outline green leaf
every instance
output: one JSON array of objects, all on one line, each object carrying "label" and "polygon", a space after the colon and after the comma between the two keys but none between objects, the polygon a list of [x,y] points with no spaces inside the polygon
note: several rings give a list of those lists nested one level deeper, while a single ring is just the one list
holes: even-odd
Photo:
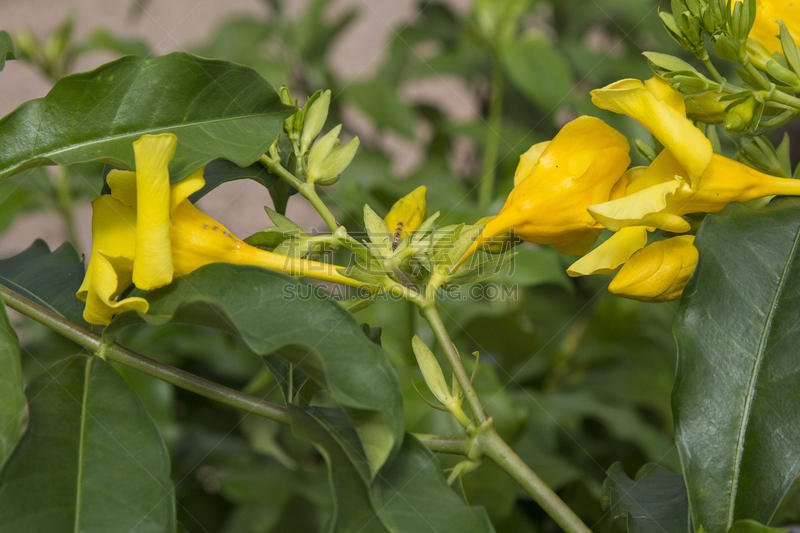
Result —
[{"label": "green leaf", "polygon": [[0,180],[30,167],[47,164],[67,164],[97,160],[129,168],[134,168],[133,142],[144,134],[173,133],[180,139],[170,166],[170,175],[173,182],[181,180],[216,157],[223,157],[245,168],[263,154],[281,131],[283,120],[294,112],[294,108],[283,105],[274,89],[254,71],[243,66],[221,61],[207,60],[178,51],[170,55],[148,59],[128,55],[91,71],[63,77],[45,97],[24,103],[0,121],[0,144],[7,147],[0,159]]},{"label": "green leaf", "polygon": [[64,243],[52,253],[45,241],[37,239],[27,250],[13,257],[0,261],[0,283],[34,302],[47,308],[84,327],[89,327],[82,317],[84,305],[75,295],[82,282],[84,275],[84,267],[82,261],[70,243]]},{"label": "green leaf", "polygon": [[0,30],[0,70],[1,72],[4,68],[6,60],[14,60],[19,59],[19,52],[15,51],[11,36],[4,30]]},{"label": "green leaf", "polygon": [[83,533],[105,533],[109,531],[128,531],[160,533],[175,531],[175,513],[169,456],[157,430],[141,402],[116,371],[100,358],[77,355],[53,367],[30,385],[27,390],[30,401],[30,420],[25,435],[0,474],[0,533],[54,533],[79,531]]},{"label": "green leaf", "polygon": [[763,525],[756,521],[747,519],[742,519],[735,522],[728,531],[728,533],[784,533],[790,530],[789,528],[774,528]]},{"label": "green leaf", "polygon": [[511,42],[504,47],[503,60],[510,79],[519,90],[531,99],[535,104],[548,113],[552,111],[567,100],[574,85],[574,81],[568,60],[559,50],[540,37],[533,37],[528,39]]},{"label": "green leaf", "polygon": [[402,447],[394,459],[382,469],[377,477],[368,489],[363,452],[356,433],[346,418],[337,410],[311,407],[303,409],[289,406],[293,434],[314,443],[325,457],[329,467],[330,483],[336,499],[336,509],[329,531],[369,531],[402,533],[486,533],[494,531],[483,508],[470,506],[461,500],[446,482],[439,463],[433,454],[412,435],[406,434]]},{"label": "green leaf", "polygon": [[170,322],[207,326],[241,336],[252,350],[261,355],[277,353],[297,366],[319,385],[326,389],[334,400],[346,410],[365,445],[373,475],[400,446],[404,430],[401,392],[393,369],[384,350],[368,339],[352,316],[322,291],[299,283],[285,274],[254,266],[219,263],[206,266],[176,280],[170,285],[144,295],[151,304],[147,315],[130,312],[116,317],[105,331],[108,337],[124,326],[139,323],[162,324]]},{"label": "green leaf", "polygon": [[401,450],[392,462],[383,469],[371,488],[371,499],[379,517],[392,531],[400,533],[485,533],[495,531],[483,507],[470,506],[459,498],[448,485],[436,457],[412,435],[406,434]]},{"label": "green leaf", "polygon": [[730,205],[718,215],[706,217],[695,241],[701,259],[684,293],[676,326],[678,362],[673,392],[676,443],[681,457],[695,526],[703,526],[709,533],[726,532],[738,518],[751,518],[767,524],[800,470],[800,419],[795,415],[800,407],[800,364],[796,348],[800,340],[800,277],[797,272],[800,235],[800,208],[795,199],[785,199],[757,212],[741,204]]},{"label": "green leaf", "polygon": [[0,468],[4,464],[11,454],[19,441],[24,409],[26,404],[26,400],[23,390],[23,379],[18,338],[9,320],[4,304],[0,298]]},{"label": "green leaf", "polygon": [[615,518],[627,517],[627,529],[629,533],[692,533],[691,523],[685,485],[682,476],[671,472],[655,464],[646,464],[638,472],[634,480],[629,479],[620,463],[616,463],[608,469],[608,476],[603,486],[603,507],[611,512]]},{"label": "green leaf", "polygon": [[372,80],[374,81],[350,83],[343,91],[343,95],[374,121],[376,126],[381,129],[388,128],[408,138],[413,138],[414,134],[415,118],[412,108],[398,98],[396,87],[391,86],[380,80]]},{"label": "green leaf", "polygon": [[203,176],[205,183],[204,187],[190,196],[190,200],[194,203],[198,200],[223,183],[230,181],[241,179],[250,179],[255,181],[268,188],[272,186],[278,177],[268,173],[264,167],[257,163],[245,167],[241,167],[225,159],[218,158],[208,163],[205,167],[203,172]]}]

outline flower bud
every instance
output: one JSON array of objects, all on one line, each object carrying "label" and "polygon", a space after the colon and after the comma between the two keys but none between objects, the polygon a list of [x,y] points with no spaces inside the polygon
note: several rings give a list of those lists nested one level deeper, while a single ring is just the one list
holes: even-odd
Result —
[{"label": "flower bud", "polygon": [[740,41],[728,35],[722,34],[712,38],[712,42],[715,53],[719,58],[734,62],[738,62],[742,51],[741,48]]},{"label": "flower bud", "polygon": [[318,95],[313,95],[309,100],[304,108],[304,122],[302,126],[301,145],[301,153],[305,153],[321,131],[327,118],[330,104],[331,94],[331,90],[327,90]]},{"label": "flower bud", "polygon": [[719,124],[723,122],[725,109],[731,103],[727,101],[721,102],[717,99],[727,93],[718,93],[714,91],[709,91],[704,93],[684,96],[684,101],[686,110],[686,114],[689,119],[709,124]]},{"label": "flower bud", "polygon": [[748,38],[745,47],[748,60],[751,63],[758,69],[764,73],[767,69],[767,63],[774,60],[768,49],[760,42],[752,38]]},{"label": "flower bud", "polygon": [[[289,89],[285,85],[280,87],[278,91],[281,102],[286,105],[293,106],[296,104],[293,101]],[[287,134],[291,135],[294,131],[294,126],[296,118],[297,113],[288,117],[284,121],[284,130]]]},{"label": "flower bud", "polygon": [[749,95],[745,100],[726,109],[724,117],[724,127],[727,132],[732,133],[745,133],[750,130],[756,120],[760,117],[759,106],[763,105],[758,102],[753,95]]},{"label": "flower bud", "polygon": [[316,142],[311,149],[309,154],[308,161],[307,181],[312,183],[321,177],[320,170],[326,159],[331,153],[336,145],[339,141],[338,136],[341,130],[341,125],[338,125],[330,131]]},{"label": "flower bud", "polygon": [[[512,228],[506,233],[491,237],[482,245],[481,250],[491,254],[501,254],[510,250],[522,242],[522,241],[516,234],[515,230]],[[476,225],[485,224],[492,220],[495,216],[490,216],[482,218],[476,222]]]},{"label": "flower bud", "polygon": [[427,216],[426,194],[427,190],[425,186],[421,186],[400,199],[394,204],[385,218],[385,222],[392,234],[392,242],[393,248],[396,248],[405,237],[412,232],[418,229]]},{"label": "flower bud", "polygon": [[351,141],[342,146],[335,147],[325,159],[320,167],[312,174],[309,170],[308,181],[317,183],[324,186],[331,185],[337,182],[341,173],[351,162],[355,155],[360,143],[358,137],[354,137]]},{"label": "flower bud", "polygon": [[660,302],[673,300],[680,297],[686,284],[695,268],[699,255],[693,244],[694,235],[675,237],[654,243],[635,253],[625,264],[609,286],[609,291],[619,296],[647,302]]}]

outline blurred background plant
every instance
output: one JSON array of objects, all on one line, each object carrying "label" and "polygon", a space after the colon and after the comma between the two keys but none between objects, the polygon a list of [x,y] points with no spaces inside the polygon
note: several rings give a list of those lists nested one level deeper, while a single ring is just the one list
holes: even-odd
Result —
[{"label": "blurred background plant", "polygon": [[[339,183],[324,190],[340,222],[358,231],[364,203],[383,215],[398,198],[422,184],[428,188],[428,213],[441,211],[440,225],[474,221],[497,212],[511,188],[518,157],[533,144],[553,137],[560,126],[583,113],[598,116],[639,143],[640,165],[653,155],[649,134],[631,121],[593,107],[588,92],[622,78],[649,78],[652,74],[642,51],[656,51],[693,59],[670,38],[657,14],[670,3],[651,0],[477,0],[473,2],[419,2],[411,17],[390,27],[388,43],[368,75],[353,76],[346,57],[333,61],[332,54],[360,17],[388,8],[377,3],[310,0],[299,9],[282,0],[265,0],[261,13],[227,17],[186,51],[249,65],[276,87],[286,84],[301,101],[319,89],[331,89],[331,105],[326,130],[342,122],[342,141],[358,134],[362,147]],[[630,475],[650,461],[680,471],[672,436],[670,394],[675,365],[675,343],[671,331],[676,304],[645,304],[613,297],[605,291],[609,276],[569,279],[564,270],[571,261],[548,246],[523,245],[511,270],[494,276],[469,293],[454,291],[440,311],[461,353],[481,353],[476,386],[500,433],[594,531],[625,531],[624,523],[602,507],[605,470],[618,461]],[[333,508],[323,459],[310,445],[292,437],[288,427],[228,409],[144,375],[117,367],[141,396],[172,453],[180,522],[185,531],[243,533],[319,531]],[[279,402],[281,391],[264,363],[235,338],[174,326],[123,331],[120,342],[138,351],[235,388]],[[100,193],[102,164],[55,169],[37,168],[0,185],[0,231],[6,231],[22,214],[43,207],[57,213],[76,248],[86,251],[89,244],[76,226],[75,206]],[[412,385],[422,383],[409,340],[416,333],[431,347],[434,340],[406,301],[381,301],[356,315],[360,322],[383,328],[378,337],[394,362],[404,390],[407,431],[454,434],[461,430],[449,415],[429,408]],[[75,69],[89,53],[151,55],[157,47],[143,39],[122,38],[100,28],[77,40],[71,17],[43,38],[24,28],[9,28],[25,62],[51,83]],[[554,531],[558,528],[499,468],[487,461],[455,485],[472,504],[485,505],[498,532]],[[26,376],[30,380],[54,362],[79,350],[46,328],[19,319]],[[120,16],[146,17],[158,0],[120,5]],[[720,128],[716,149],[734,157],[738,140]],[[264,213],[238,210],[253,225],[272,226]],[[458,457],[439,456],[444,467],[455,467]]]}]

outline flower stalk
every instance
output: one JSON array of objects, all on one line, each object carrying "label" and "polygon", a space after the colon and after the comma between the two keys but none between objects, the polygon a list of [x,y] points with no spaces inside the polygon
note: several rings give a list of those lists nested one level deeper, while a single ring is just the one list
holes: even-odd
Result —
[{"label": "flower stalk", "polygon": [[[4,286],[0,285],[0,297],[8,307],[31,319],[44,325],[95,354],[103,354],[105,359],[116,362],[183,389],[232,407],[284,424],[291,424],[290,419],[286,408],[282,406],[230,388],[142,355],[117,343],[105,344],[101,336],[33,302]],[[415,436],[433,452],[460,455],[467,455],[470,441],[466,437],[441,435],[415,434]]]}]

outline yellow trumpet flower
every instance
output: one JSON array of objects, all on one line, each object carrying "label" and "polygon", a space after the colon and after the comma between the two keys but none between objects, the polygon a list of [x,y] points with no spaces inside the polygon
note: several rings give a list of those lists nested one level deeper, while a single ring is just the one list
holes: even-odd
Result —
[{"label": "yellow trumpet flower", "polygon": [[515,178],[515,185],[499,214],[487,222],[483,231],[452,271],[454,271],[471,255],[493,237],[506,234],[513,228],[515,235],[525,241],[541,244],[553,244],[563,253],[580,256],[591,247],[602,229],[587,211],[587,207],[620,196],[627,181],[625,171],[630,162],[628,140],[598,118],[583,116],[565,125],[552,141],[535,145],[521,157]]},{"label": "yellow trumpet flower", "polygon": [[782,53],[782,49],[778,35],[780,30],[776,21],[780,20],[785,24],[795,42],[800,38],[800,4],[792,0],[757,0],[756,16],[754,24],[748,36],[760,42],[772,53]]},{"label": "yellow trumpet flower", "polygon": [[744,202],[761,197],[775,195],[800,195],[800,180],[773,177],[759,172],[738,162],[712,153],[710,142],[686,117],[684,103],[680,94],[672,90],[667,83],[656,77],[644,82],[636,80],[624,80],[592,92],[593,102],[599,107],[630,116],[646,127],[665,147],[655,160],[634,180],[629,180],[624,197],[588,207],[593,218],[614,232],[629,226],[647,226],[679,233],[689,231],[689,225],[681,215],[698,212],[719,212],[730,202]]},{"label": "yellow trumpet flower", "polygon": [[424,186],[420,186],[408,194],[398,200],[391,208],[384,220],[388,227],[392,233],[392,244],[395,249],[408,234],[416,230],[427,218],[426,193],[428,189]]},{"label": "yellow trumpet flower", "polygon": [[694,236],[688,235],[675,237],[654,243],[635,253],[621,269],[609,286],[609,291],[617,295],[646,302],[660,302],[674,300],[680,297],[698,261],[698,250],[693,246]]},{"label": "yellow trumpet flower", "polygon": [[107,325],[113,315],[129,310],[148,312],[148,302],[142,297],[131,297],[115,300],[131,283],[141,290],[150,290],[169,284],[175,277],[185,275],[204,265],[217,262],[256,265],[297,275],[370,289],[366,284],[339,274],[333,265],[293,258],[252,247],[233,235],[221,224],[197,209],[187,197],[204,187],[202,168],[181,182],[170,185],[168,165],[174,154],[177,143],[175,134],[144,135],[133,144],[137,172],[112,170],[107,178],[112,193],[96,198],[93,202],[92,232],[93,242],[86,274],[76,296],[85,302],[84,319],[91,324]]}]

